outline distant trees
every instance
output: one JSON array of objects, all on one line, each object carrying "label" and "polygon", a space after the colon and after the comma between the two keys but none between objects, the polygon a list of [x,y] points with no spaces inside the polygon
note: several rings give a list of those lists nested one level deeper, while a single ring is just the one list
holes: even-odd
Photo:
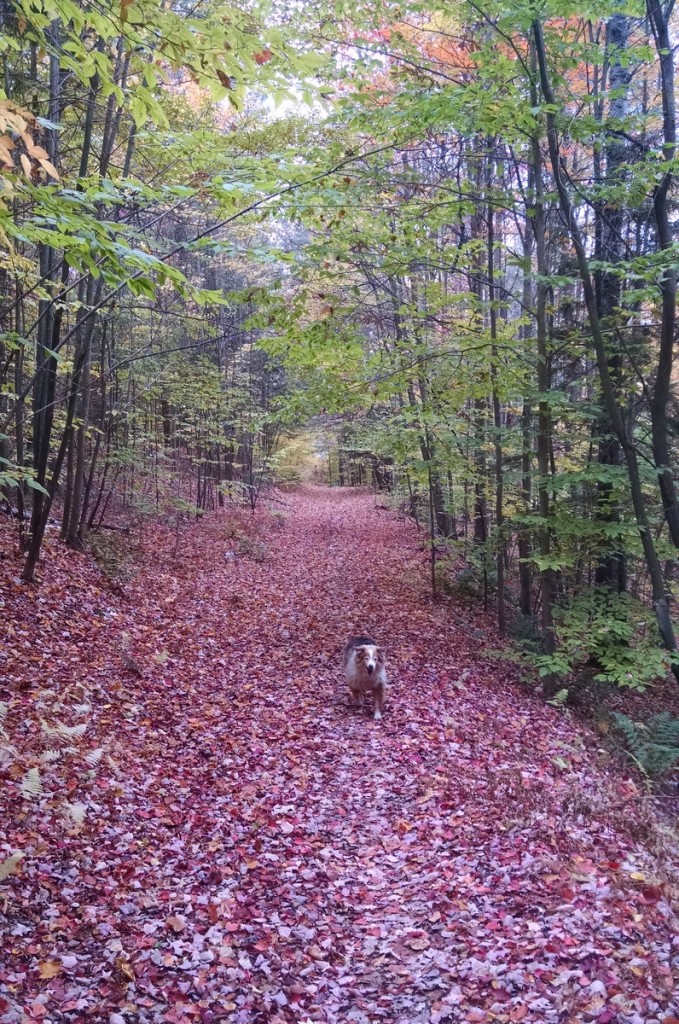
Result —
[{"label": "distant trees", "polygon": [[277,429],[270,405],[281,387],[281,375],[255,347],[258,333],[246,325],[252,304],[227,293],[266,283],[267,271],[242,267],[238,249],[248,247],[235,228],[226,236],[223,229],[271,188],[258,191],[255,170],[262,177],[261,138],[250,133],[246,145],[232,134],[224,99],[238,110],[247,86],[268,77],[272,86],[283,84],[282,65],[303,70],[304,59],[284,50],[280,31],[259,26],[252,15],[219,1],[195,6],[134,0],[105,11],[69,0],[55,12],[40,3],[6,4],[1,19],[4,94],[0,100],[4,197],[1,208],[3,301],[0,308],[1,482],[6,506],[17,512],[25,553],[24,580],[33,580],[46,527],[60,493],[61,537],[73,547],[104,517],[113,495],[141,508],[175,495],[205,509],[239,487],[251,501],[266,471]]},{"label": "distant trees", "polygon": [[[539,662],[549,696],[567,671],[566,640],[593,587],[632,597],[655,611],[656,624],[641,631],[661,641],[678,675],[671,607],[675,584],[676,438],[672,431],[672,372],[676,334],[676,126],[669,23],[672,3],[561,16],[558,10],[460,4],[453,10],[404,13],[395,23],[384,9],[379,33],[367,10],[356,9],[367,51],[378,54],[358,89],[353,122],[364,148],[390,135],[394,149],[363,162],[299,213],[312,236],[302,268],[306,299],[304,318],[277,310],[289,368],[299,367],[314,339],[323,385],[317,390],[342,389],[342,376],[328,350],[319,351],[319,322],[331,346],[363,347],[364,415],[357,411],[355,387],[350,394],[353,426],[341,445],[393,459],[393,476],[412,506],[431,505],[438,547],[467,557],[487,601],[492,596],[501,631],[539,624]],[[628,685],[640,679],[639,665],[629,673]]]}]

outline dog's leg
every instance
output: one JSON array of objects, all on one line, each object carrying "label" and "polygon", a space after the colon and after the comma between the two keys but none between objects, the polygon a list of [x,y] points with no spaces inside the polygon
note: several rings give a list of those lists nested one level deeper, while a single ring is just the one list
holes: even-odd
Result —
[{"label": "dog's leg", "polygon": [[377,721],[381,720],[384,701],[384,686],[381,684],[374,688],[373,692],[374,700],[374,720]]},{"label": "dog's leg", "polygon": [[356,689],[352,688],[351,690],[353,706],[358,709],[362,706],[362,694],[360,689]]}]

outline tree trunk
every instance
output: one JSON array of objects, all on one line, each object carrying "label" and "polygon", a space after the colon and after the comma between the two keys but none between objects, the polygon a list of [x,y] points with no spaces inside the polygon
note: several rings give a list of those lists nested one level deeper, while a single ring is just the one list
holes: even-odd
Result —
[{"label": "tree trunk", "polygon": [[[646,512],[637,454],[632,438],[628,438],[622,413],[616,402],[615,389],[609,373],[608,357],[597,309],[596,298],[581,234],[561,172],[561,157],[554,112],[557,108],[549,77],[541,22],[534,20],[533,31],[543,95],[547,104],[547,138],[552,169],[562,212],[575,252],[589,320],[603,398],[614,430],[624,452],[633,506],[651,583],[654,609],[664,647],[671,652],[676,651],[676,640],[670,614],[662,569]],[[679,682],[679,664],[671,666],[675,677]]]}]

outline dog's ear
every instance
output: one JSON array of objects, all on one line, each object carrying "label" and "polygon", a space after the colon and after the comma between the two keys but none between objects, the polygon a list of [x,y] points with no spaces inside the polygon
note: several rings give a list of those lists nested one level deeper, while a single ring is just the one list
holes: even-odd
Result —
[{"label": "dog's ear", "polygon": [[379,649],[377,649],[377,657],[378,663],[382,664],[383,666],[386,662],[386,658],[384,653]]}]

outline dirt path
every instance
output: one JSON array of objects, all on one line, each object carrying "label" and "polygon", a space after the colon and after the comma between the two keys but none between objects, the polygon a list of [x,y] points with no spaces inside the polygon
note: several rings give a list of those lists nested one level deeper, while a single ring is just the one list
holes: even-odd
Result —
[{"label": "dirt path", "polygon": [[[543,706],[478,654],[493,642],[486,623],[449,603],[434,606],[428,598],[426,560],[411,529],[364,494],[310,489],[286,498],[285,517],[260,516],[255,537],[245,544],[230,538],[227,516],[210,517],[176,559],[162,545],[117,610],[100,595],[79,604],[79,630],[69,641],[86,664],[93,728],[111,755],[87,786],[87,820],[80,835],[30,837],[30,818],[2,837],[29,850],[25,873],[15,879],[4,924],[8,958],[0,970],[0,1021],[213,1022],[369,1022],[508,1021],[649,1024],[679,1012],[671,970],[679,971],[662,839],[633,784],[605,764],[605,754],[565,716]],[[349,708],[338,667],[341,648],[348,634],[368,631],[382,642],[391,661],[392,697],[382,724]],[[90,646],[84,637],[95,621],[107,623]],[[39,979],[45,963],[54,964],[55,977]]]}]

